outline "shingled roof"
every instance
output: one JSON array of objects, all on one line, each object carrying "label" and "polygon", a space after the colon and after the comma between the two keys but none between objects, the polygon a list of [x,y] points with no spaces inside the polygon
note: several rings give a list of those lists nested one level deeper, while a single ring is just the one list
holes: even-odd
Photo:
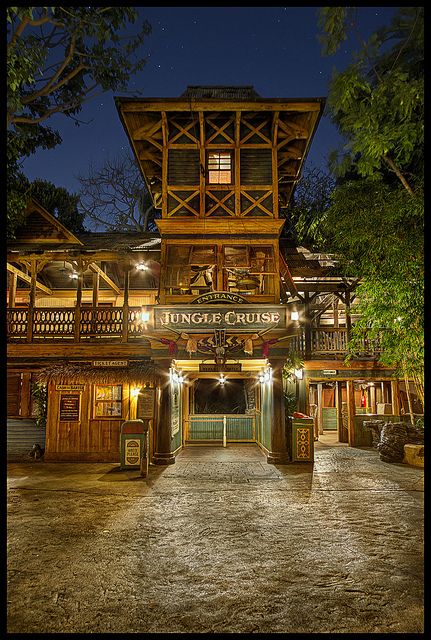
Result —
[{"label": "shingled roof", "polygon": [[179,97],[184,98],[191,98],[202,99],[213,98],[227,100],[251,100],[262,97],[255,91],[253,86],[187,86],[186,91]]}]

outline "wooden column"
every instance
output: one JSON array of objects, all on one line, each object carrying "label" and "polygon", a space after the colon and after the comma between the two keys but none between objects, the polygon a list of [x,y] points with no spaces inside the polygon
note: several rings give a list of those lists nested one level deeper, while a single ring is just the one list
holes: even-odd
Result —
[{"label": "wooden column", "polygon": [[348,443],[350,446],[354,446],[354,425],[355,407],[354,388],[354,384],[353,380],[347,380],[347,401],[348,423]]},{"label": "wooden column", "polygon": [[74,338],[75,342],[80,342],[80,333],[81,311],[82,296],[83,280],[83,268],[82,261],[80,258],[78,261],[78,272],[77,287],[76,298],[75,315],[75,319]]},{"label": "wooden column", "polygon": [[290,443],[287,438],[285,419],[285,410],[282,377],[282,363],[276,362],[273,365],[272,388],[273,421],[271,425],[271,449],[267,458],[267,462],[273,464],[284,464],[289,463],[291,459],[290,454]]},{"label": "wooden column", "polygon": [[234,162],[234,178],[235,200],[235,215],[239,217],[241,214],[241,188],[240,165],[240,134],[241,112],[237,111],[235,115],[235,139]]},{"label": "wooden column", "polygon": [[338,441],[343,442],[343,434],[342,411],[342,395],[341,382],[336,380],[335,391],[335,399],[336,415],[337,425]]},{"label": "wooden column", "polygon": [[169,379],[160,385],[156,390],[156,407],[155,428],[154,447],[153,464],[164,465],[173,464],[175,461],[175,457],[171,451],[171,389]]},{"label": "wooden column", "polygon": [[27,333],[27,342],[31,343],[33,336],[33,322],[36,294],[37,265],[35,260],[31,260],[31,275],[30,288],[29,299]]},{"label": "wooden column", "polygon": [[323,406],[323,385],[320,381],[317,385],[317,406],[318,404],[317,412],[318,432],[321,436],[323,433],[323,410],[322,412]]},{"label": "wooden column", "polygon": [[305,324],[304,328],[305,332],[305,360],[311,359],[312,355],[312,333],[310,311],[310,297],[309,292],[304,292],[304,316]]},{"label": "wooden column", "polygon": [[13,308],[15,307],[15,303],[17,286],[17,274],[15,273],[9,273],[9,299],[8,304],[9,308]]},{"label": "wooden column", "polygon": [[347,343],[349,343],[351,336],[351,326],[350,305],[350,292],[346,290],[345,295],[345,302],[346,324],[346,333]]},{"label": "wooden column", "polygon": [[369,391],[370,405],[371,413],[376,414],[377,409],[376,408],[376,387],[373,385],[369,387]]},{"label": "wooden column", "polygon": [[205,128],[204,113],[199,111],[199,143],[200,165],[199,192],[200,203],[199,207],[200,217],[205,217],[205,212],[206,208],[205,201],[206,175],[206,160],[205,137]]},{"label": "wooden column", "polygon": [[97,307],[98,305],[99,291],[100,277],[98,272],[93,272],[93,284],[92,301],[92,305],[93,307]]},{"label": "wooden column", "polygon": [[392,380],[391,383],[392,408],[392,414],[400,416],[400,409],[401,405],[400,403],[400,399],[399,380]]},{"label": "wooden column", "polygon": [[121,342],[125,343],[128,339],[128,314],[129,306],[128,302],[129,294],[130,267],[129,264],[125,264],[124,279],[124,291],[123,310],[123,314],[122,337]]}]

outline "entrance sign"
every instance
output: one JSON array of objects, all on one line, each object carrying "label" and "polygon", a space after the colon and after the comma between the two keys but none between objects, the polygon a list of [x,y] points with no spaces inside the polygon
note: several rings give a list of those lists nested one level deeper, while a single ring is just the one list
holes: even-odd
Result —
[{"label": "entrance sign", "polygon": [[221,291],[219,292],[214,292],[203,294],[198,297],[191,302],[193,304],[218,303],[222,302],[242,304],[248,304],[248,300],[239,294]]},{"label": "entrance sign", "polygon": [[259,331],[265,329],[286,327],[286,308],[282,306],[265,307],[264,311],[260,305],[247,305],[246,309],[239,307],[222,308],[218,307],[202,307],[198,310],[188,307],[154,307],[154,323],[156,329],[170,328],[176,330],[191,330],[195,332],[204,332],[210,330],[223,328],[238,331]]}]

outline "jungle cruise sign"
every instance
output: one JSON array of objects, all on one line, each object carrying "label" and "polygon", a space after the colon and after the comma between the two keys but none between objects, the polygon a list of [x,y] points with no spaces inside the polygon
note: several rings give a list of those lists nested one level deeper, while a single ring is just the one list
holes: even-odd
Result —
[{"label": "jungle cruise sign", "polygon": [[278,328],[282,329],[286,327],[286,308],[282,306],[273,306],[249,305],[238,307],[233,305],[226,308],[212,306],[206,307],[201,305],[198,309],[191,307],[154,307],[154,325],[156,329],[168,328],[177,330],[198,332],[224,328],[239,331],[258,331],[273,328]]}]

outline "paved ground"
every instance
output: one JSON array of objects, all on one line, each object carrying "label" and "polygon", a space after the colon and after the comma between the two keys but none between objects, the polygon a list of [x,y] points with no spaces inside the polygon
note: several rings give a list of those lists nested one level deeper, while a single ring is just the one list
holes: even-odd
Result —
[{"label": "paved ground", "polygon": [[423,469],[381,462],[375,450],[317,444],[315,464],[270,465],[255,445],[230,445],[227,449],[200,447],[184,449],[173,466],[151,468],[151,477],[145,481],[136,471],[120,471],[116,464],[18,463],[8,464],[8,633],[43,633],[208,632],[423,633]]}]

